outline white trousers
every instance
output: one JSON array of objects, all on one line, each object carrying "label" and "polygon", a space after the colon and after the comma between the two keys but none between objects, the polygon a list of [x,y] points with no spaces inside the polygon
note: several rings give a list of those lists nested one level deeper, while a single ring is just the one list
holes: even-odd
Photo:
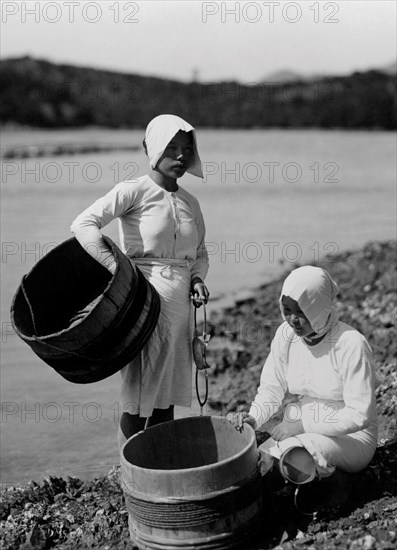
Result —
[{"label": "white trousers", "polygon": [[346,472],[353,473],[359,472],[367,466],[371,460],[376,450],[377,440],[374,434],[369,430],[361,430],[361,431],[346,435],[332,437],[314,433],[305,433],[277,442],[270,438],[259,447],[264,464],[261,470],[263,474],[272,461],[271,457],[279,458],[283,452],[292,447],[297,446],[302,446],[310,453],[314,460],[319,477],[327,477],[333,473],[337,468]]}]

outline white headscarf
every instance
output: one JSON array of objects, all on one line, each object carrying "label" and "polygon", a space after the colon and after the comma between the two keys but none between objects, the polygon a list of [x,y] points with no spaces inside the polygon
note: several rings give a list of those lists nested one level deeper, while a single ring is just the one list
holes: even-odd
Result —
[{"label": "white headscarf", "polygon": [[328,272],[321,268],[312,266],[304,266],[293,270],[285,280],[282,289],[280,299],[280,308],[283,319],[286,321],[282,303],[282,296],[288,296],[297,302],[300,308],[309,321],[316,335],[311,338],[318,338],[327,333],[338,320],[338,314],[336,309],[333,305],[333,300],[338,293],[339,289],[337,285]]},{"label": "white headscarf", "polygon": [[198,152],[196,134],[194,129],[191,125],[181,118],[175,115],[165,115],[160,115],[151,120],[146,129],[145,140],[151,168],[154,169],[168,144],[171,140],[179,131],[192,132],[194,153],[194,160],[192,164],[186,171],[198,177],[203,178],[201,162]]}]

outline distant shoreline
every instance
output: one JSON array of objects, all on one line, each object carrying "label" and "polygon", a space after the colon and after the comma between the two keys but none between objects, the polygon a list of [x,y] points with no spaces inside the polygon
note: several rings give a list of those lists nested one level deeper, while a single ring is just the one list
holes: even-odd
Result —
[{"label": "distant shoreline", "polygon": [[[103,126],[88,125],[81,127],[55,127],[47,128],[34,126],[14,124],[2,124],[0,130],[3,134],[3,144],[7,134],[10,136],[25,132],[37,133],[41,137],[44,133],[53,134],[68,134],[67,140],[54,143],[49,141],[37,143],[22,143],[2,146],[0,152],[0,158],[5,160],[65,156],[92,154],[114,152],[136,152],[142,149],[141,143],[129,144],[128,142],[114,143],[107,142],[105,137],[101,135],[101,143],[91,137],[84,142],[74,142],[70,135],[73,131],[78,136],[87,132],[134,132],[141,131],[143,137],[145,127],[118,128]],[[237,127],[197,127],[198,130],[209,131],[225,131],[230,132],[253,131],[276,132],[306,132],[319,131],[328,133],[339,132],[356,132],[365,134],[372,132],[391,133],[388,129],[372,127],[367,129],[359,128],[346,128],[340,127],[326,128],[320,127],[300,128],[270,127],[266,128],[262,127],[241,128]]]},{"label": "distant shoreline", "polygon": [[54,144],[19,146],[6,148],[2,150],[0,158],[7,159],[20,159],[29,158],[48,157],[68,155],[98,153],[118,151],[138,151],[141,147],[137,145],[109,145],[87,144],[76,144],[70,143],[68,144]]}]

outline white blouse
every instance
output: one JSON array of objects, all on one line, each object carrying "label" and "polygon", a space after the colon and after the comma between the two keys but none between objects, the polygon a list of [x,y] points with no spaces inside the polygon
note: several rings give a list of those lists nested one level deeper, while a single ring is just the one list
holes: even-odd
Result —
[{"label": "white blouse", "polygon": [[205,244],[205,226],[199,204],[196,198],[181,187],[176,192],[168,192],[155,183],[149,176],[147,175],[135,180],[121,182],[80,214],[72,224],[71,229],[85,249],[113,272],[115,266],[113,258],[103,243],[99,230],[114,219],[119,217],[120,246],[123,252],[131,258],[176,259],[186,260],[190,268],[192,278],[197,276],[204,280],[208,270],[208,256]]},{"label": "white blouse", "polygon": [[280,407],[286,391],[302,396],[299,405],[292,405],[288,414],[290,420],[302,420],[305,432],[318,433],[329,436],[344,435],[368,428],[376,430],[375,375],[371,349],[365,337],[348,325],[339,321],[320,343],[309,347],[302,338],[296,336],[292,328],[285,322],[278,328],[271,346],[271,350],[263,368],[257,394],[249,412],[256,419],[258,426],[264,424]]}]

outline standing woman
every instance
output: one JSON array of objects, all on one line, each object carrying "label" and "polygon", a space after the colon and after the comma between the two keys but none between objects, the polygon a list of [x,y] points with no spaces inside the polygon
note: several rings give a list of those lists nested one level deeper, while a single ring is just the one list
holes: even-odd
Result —
[{"label": "standing woman", "polygon": [[121,182],[85,210],[74,220],[71,229],[82,246],[111,272],[115,271],[115,259],[103,240],[100,230],[114,219],[118,217],[121,249],[138,267],[160,295],[161,311],[157,325],[150,339],[139,355],[122,369],[121,405],[122,409],[119,431],[119,447],[127,439],[145,427],[174,419],[174,405],[191,407],[192,337],[191,293],[196,307],[208,301],[209,293],[204,283],[208,268],[208,256],[205,246],[205,226],[199,204],[196,198],[178,185],[177,180],[187,172],[203,178],[194,127],[175,115],[159,115],[149,123],[143,144],[150,163],[149,173],[137,179]]}]

